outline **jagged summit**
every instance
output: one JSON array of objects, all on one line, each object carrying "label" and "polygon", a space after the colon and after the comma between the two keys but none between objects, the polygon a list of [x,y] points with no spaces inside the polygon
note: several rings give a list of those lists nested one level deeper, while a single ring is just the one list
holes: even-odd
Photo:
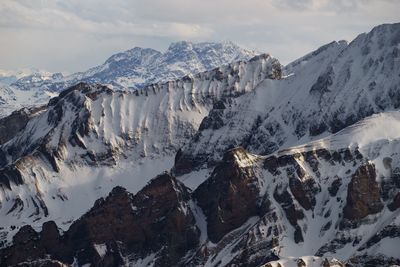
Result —
[{"label": "jagged summit", "polygon": [[327,44],[320,47],[316,50],[311,52],[300,58],[288,64],[284,67],[284,70],[286,75],[290,75],[295,73],[300,69],[302,65],[306,64],[308,60],[314,60],[319,57],[324,58],[328,57],[327,56],[327,55],[332,54],[333,56],[337,55],[348,46],[348,42],[344,40],[340,40],[342,41],[331,41],[333,42]]},{"label": "jagged summit", "polygon": [[96,82],[106,84],[110,84],[118,88],[126,87],[139,88],[151,83],[179,78],[190,73],[196,73],[204,71],[242,59],[248,60],[257,53],[249,51],[232,44],[204,43],[195,44],[190,42],[182,41],[183,42],[172,43],[168,49],[163,53],[157,51],[152,49],[146,49],[137,47],[115,55],[111,57],[102,65],[81,73],[75,75],[71,75],[72,80],[80,79],[89,82]]},{"label": "jagged summit", "polygon": [[158,56],[162,53],[158,51],[150,48],[135,47],[133,48],[113,55],[106,60],[105,63],[118,62],[122,60],[125,60],[130,59],[134,62],[138,64],[141,64],[140,59],[149,57],[154,56]]},{"label": "jagged summit", "polygon": [[[160,52],[150,48],[143,48],[137,47],[111,56],[102,64],[85,71],[64,76],[60,73],[56,74],[46,73],[36,73],[15,79],[10,84],[0,85],[0,92],[2,92],[0,100],[0,117],[3,116],[20,107],[35,104],[45,104],[49,98],[61,91],[79,82],[96,83],[106,84],[110,87],[116,90],[122,89],[127,90],[134,90],[153,83],[177,79],[189,74],[194,74],[209,70],[241,60],[247,60],[258,54],[258,53],[244,49],[232,43],[199,43],[180,42],[172,44],[168,50],[164,52]],[[27,99],[22,96],[28,96]]]}]

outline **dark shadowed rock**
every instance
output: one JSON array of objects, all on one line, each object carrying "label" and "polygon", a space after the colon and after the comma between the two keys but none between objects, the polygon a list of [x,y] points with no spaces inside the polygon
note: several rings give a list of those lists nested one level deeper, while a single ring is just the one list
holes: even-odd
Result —
[{"label": "dark shadowed rock", "polygon": [[[8,266],[28,261],[53,260],[71,264],[75,259],[80,266],[90,262],[94,266],[120,266],[123,262],[122,257],[129,255],[132,260],[142,258],[152,253],[159,253],[163,256],[156,260],[157,266],[165,266],[176,265],[186,252],[198,245],[199,230],[195,227],[195,219],[187,203],[190,197],[188,189],[173,177],[166,173],[155,178],[145,187],[134,196],[121,187],[115,187],[107,198],[97,200],[93,208],[75,222],[71,226],[62,236],[54,222],[44,223],[42,230],[39,234],[29,226],[25,226],[15,235],[13,245],[0,251],[0,261]],[[97,246],[102,246],[105,250],[104,254],[98,251]],[[52,255],[49,259],[47,255]],[[53,263],[49,261],[45,264]]]},{"label": "dark shadowed rock", "polygon": [[400,208],[400,191],[394,198],[392,202],[388,205],[389,210],[394,211]]},{"label": "dark shadowed rock", "polygon": [[15,111],[8,116],[0,119],[0,145],[1,145],[13,138],[20,131],[24,128],[30,119],[38,114],[45,109],[45,106],[40,106],[42,107],[25,108]]},{"label": "dark shadowed rock", "polygon": [[365,164],[358,168],[354,175],[353,174],[352,179],[348,186],[346,207],[344,207],[343,214],[345,219],[354,220],[358,220],[363,218],[371,214],[374,214],[382,210],[383,205],[380,199],[380,189],[379,185],[376,180],[376,173],[374,165],[370,164]]},{"label": "dark shadowed rock", "polygon": [[243,162],[251,160],[243,148],[237,148],[228,151],[220,164],[216,166],[210,178],[196,189],[194,193],[194,197],[199,205],[203,210],[207,218],[207,229],[210,240],[214,242],[218,241],[227,233],[243,224],[249,217],[257,215],[259,208],[258,202],[259,196],[259,189],[257,185],[257,178],[251,167],[242,167]]}]

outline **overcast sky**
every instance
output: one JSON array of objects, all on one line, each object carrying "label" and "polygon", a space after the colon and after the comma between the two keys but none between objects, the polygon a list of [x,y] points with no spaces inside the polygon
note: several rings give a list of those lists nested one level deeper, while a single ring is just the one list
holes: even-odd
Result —
[{"label": "overcast sky", "polygon": [[162,51],[166,50],[169,43],[180,40],[201,41],[232,41],[244,47],[270,53],[285,64],[330,41],[344,39],[350,41],[360,33],[369,31],[377,24],[399,22],[400,0],[196,0],[37,0],[0,0],[0,69],[19,69],[27,67],[34,67],[55,72],[72,72],[81,71],[104,62],[110,55],[136,46],[149,47]]}]

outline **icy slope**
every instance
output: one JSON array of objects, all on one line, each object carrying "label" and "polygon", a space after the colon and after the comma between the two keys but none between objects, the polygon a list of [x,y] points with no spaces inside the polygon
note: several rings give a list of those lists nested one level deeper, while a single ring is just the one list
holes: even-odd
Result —
[{"label": "icy slope", "polygon": [[65,91],[50,101],[46,111],[31,119],[20,133],[0,147],[0,177],[1,225],[9,234],[11,225],[19,226],[27,223],[40,226],[43,221],[51,219],[66,226],[84,212],[98,198],[105,195],[116,184],[124,185],[132,192],[136,192],[151,178],[162,171],[171,168],[176,151],[193,136],[208,111],[222,100],[232,102],[238,97],[254,89],[262,80],[280,78],[280,63],[267,55],[260,55],[247,62],[239,62],[175,81],[151,85],[135,92],[116,92],[104,86],[96,85],[79,84]]},{"label": "icy slope", "polygon": [[341,262],[335,259],[329,259],[325,258],[325,259],[319,257],[311,256],[305,256],[307,257],[295,258],[291,258],[283,259],[276,261],[270,262],[264,265],[261,266],[264,267],[297,267],[301,266],[314,267],[340,267],[345,266]]},{"label": "icy slope", "polygon": [[235,104],[212,110],[195,138],[183,147],[176,164],[178,174],[185,173],[184,166],[199,167],[206,163],[212,163],[219,159],[227,148],[240,145],[252,152],[265,155],[282,148],[304,143],[324,135],[336,132],[372,114],[399,108],[400,104],[399,100],[400,68],[400,24],[376,26],[370,33],[360,35],[348,45],[344,42],[333,42],[283,68],[287,78],[273,81],[265,80],[253,92],[242,97]]}]

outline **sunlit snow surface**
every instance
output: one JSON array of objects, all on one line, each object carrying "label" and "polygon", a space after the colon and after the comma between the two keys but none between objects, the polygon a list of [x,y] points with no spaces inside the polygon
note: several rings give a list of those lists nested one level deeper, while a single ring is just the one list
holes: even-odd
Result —
[{"label": "sunlit snow surface", "polygon": [[[271,267],[276,267],[280,266],[289,267],[296,267],[300,266],[298,264],[299,260],[301,260],[305,263],[307,267],[319,267],[323,266],[323,263],[326,258],[322,258],[313,256],[304,256],[300,258],[292,258],[294,257],[289,258],[285,258],[278,261],[274,261],[269,263]],[[329,259],[330,265],[328,266],[333,267],[340,267],[343,265],[336,260],[337,259],[331,258]]]}]

